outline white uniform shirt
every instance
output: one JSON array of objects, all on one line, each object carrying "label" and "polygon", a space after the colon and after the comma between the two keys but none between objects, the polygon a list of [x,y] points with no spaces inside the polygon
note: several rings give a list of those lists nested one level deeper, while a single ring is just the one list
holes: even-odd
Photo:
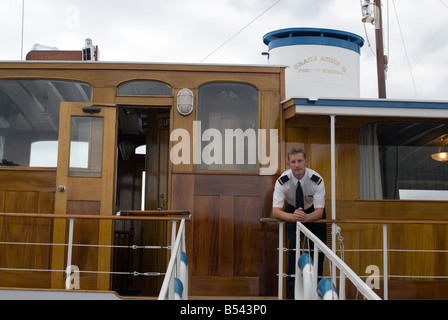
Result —
[{"label": "white uniform shirt", "polygon": [[[306,168],[306,172],[304,176],[300,181],[304,196],[304,211],[314,205],[314,208],[325,208],[325,190],[324,181],[318,173],[312,169]],[[289,180],[282,184],[280,183],[279,178],[276,182],[273,197],[273,207],[283,208],[285,199],[288,204],[289,204],[295,207],[296,199],[296,191],[298,180],[294,177],[290,169],[281,174],[280,178],[286,175],[289,177]],[[310,178],[315,175],[322,179],[318,184]]]}]

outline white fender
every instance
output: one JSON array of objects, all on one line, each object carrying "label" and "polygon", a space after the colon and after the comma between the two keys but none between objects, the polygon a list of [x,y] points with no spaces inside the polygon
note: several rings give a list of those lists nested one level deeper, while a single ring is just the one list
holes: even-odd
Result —
[{"label": "white fender", "polygon": [[296,300],[311,300],[313,296],[312,288],[313,288],[312,282],[313,276],[313,268],[312,261],[308,254],[305,253],[300,256],[298,263],[298,269],[296,277],[299,277],[296,280],[295,296]]},{"label": "white fender", "polygon": [[317,288],[317,293],[319,298],[323,300],[338,300],[338,296],[337,293],[336,288],[329,278],[322,278],[319,282]]}]

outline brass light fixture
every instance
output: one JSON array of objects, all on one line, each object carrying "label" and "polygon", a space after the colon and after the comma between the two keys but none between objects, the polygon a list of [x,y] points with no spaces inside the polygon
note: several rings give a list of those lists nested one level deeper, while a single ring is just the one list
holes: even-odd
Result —
[{"label": "brass light fixture", "polygon": [[434,160],[443,162],[448,161],[448,149],[446,146],[446,141],[448,137],[448,134],[444,135],[440,138],[440,146],[437,153],[432,154],[431,156]]},{"label": "brass light fixture", "polygon": [[177,97],[177,108],[178,112],[184,116],[186,116],[192,113],[194,105],[194,97],[193,93],[190,89],[184,88],[179,91]]}]

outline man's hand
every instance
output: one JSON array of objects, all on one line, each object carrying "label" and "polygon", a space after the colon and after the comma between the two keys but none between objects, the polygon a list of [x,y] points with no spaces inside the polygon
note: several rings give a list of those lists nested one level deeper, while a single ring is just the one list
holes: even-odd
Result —
[{"label": "man's hand", "polygon": [[291,222],[298,222],[296,221],[303,222],[307,222],[309,221],[308,216],[310,215],[308,215],[304,212],[302,208],[297,208],[292,215],[293,217],[293,221]]},{"label": "man's hand", "polygon": [[309,214],[305,213],[302,208],[297,209],[291,214],[292,213],[287,213],[283,211],[279,208],[274,207],[273,210],[273,217],[287,222],[296,222],[298,221],[303,223],[315,221],[321,219],[323,214],[323,208],[319,208],[315,209],[315,211]]}]

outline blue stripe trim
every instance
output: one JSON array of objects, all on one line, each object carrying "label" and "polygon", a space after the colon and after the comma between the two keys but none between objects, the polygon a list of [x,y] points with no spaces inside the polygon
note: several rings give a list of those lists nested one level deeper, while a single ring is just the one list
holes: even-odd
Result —
[{"label": "blue stripe trim", "polygon": [[293,101],[294,105],[309,105],[319,106],[352,107],[365,107],[388,108],[402,108],[425,109],[448,109],[448,102],[424,101],[410,101],[388,100],[379,99],[375,100],[361,99],[363,100],[349,100],[327,99],[310,100],[306,98],[294,98]]},{"label": "blue stripe trim", "polygon": [[174,280],[174,292],[180,296],[182,296],[183,290],[183,285],[180,279],[176,278]]},{"label": "blue stripe trim", "polygon": [[298,266],[303,272],[303,268],[308,264],[311,264],[312,262],[312,260],[308,254],[303,254],[299,257]]},{"label": "blue stripe trim", "polygon": [[343,31],[330,29],[310,28],[290,28],[286,29],[281,29],[265,34],[262,41],[268,46],[269,50],[279,47],[297,45],[320,45],[333,46],[351,50],[359,54],[360,53],[360,49],[364,44],[364,39],[361,37],[355,34]]},{"label": "blue stripe trim", "polygon": [[336,288],[329,278],[322,278],[319,282],[317,288],[317,292],[319,296],[319,297],[323,298],[328,291],[332,291],[337,292],[336,289]]},{"label": "blue stripe trim", "polygon": [[186,264],[184,265],[188,265],[188,263],[187,254],[183,251],[181,251],[180,256],[180,260]]}]

